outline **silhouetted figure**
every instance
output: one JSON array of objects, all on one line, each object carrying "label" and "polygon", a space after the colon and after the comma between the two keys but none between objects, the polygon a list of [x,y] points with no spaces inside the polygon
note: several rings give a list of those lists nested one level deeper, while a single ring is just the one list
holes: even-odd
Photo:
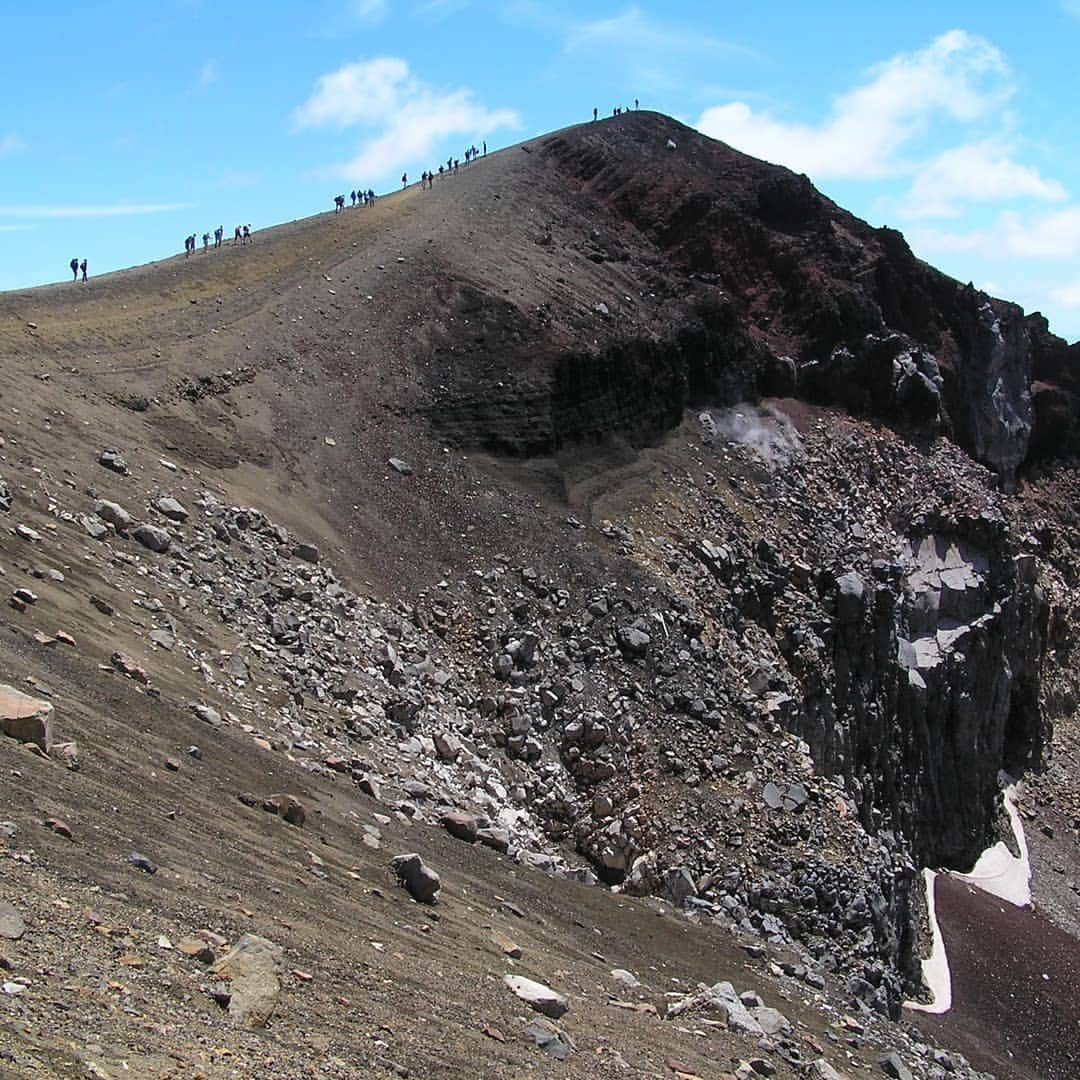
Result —
[{"label": "silhouetted figure", "polygon": [[234,245],[237,243],[242,241],[242,229],[240,225],[236,225],[234,233]]},{"label": "silhouetted figure", "polygon": [[639,108],[639,99],[635,97],[634,102],[634,109],[636,112]]},{"label": "silhouetted figure", "polygon": [[79,261],[77,257],[70,260],[69,266],[73,273],[73,281],[77,281],[78,277]]},{"label": "silhouetted figure", "polygon": [[342,212],[344,208],[345,199],[344,196],[339,194],[334,197],[335,214]]},{"label": "silhouetted figure", "polygon": [[442,178],[444,174],[444,167],[441,163],[439,166],[439,174],[440,178]]},{"label": "silhouetted figure", "polygon": [[214,233],[215,243],[215,248],[221,247],[223,240],[223,226],[219,225]]},{"label": "silhouetted figure", "polygon": [[355,207],[357,198],[357,194],[355,190],[350,190],[350,196],[351,206]]},{"label": "silhouetted figure", "polygon": [[483,153],[483,157],[487,155],[487,147],[486,140],[482,142]]},{"label": "silhouetted figure", "polygon": [[459,166],[459,159],[453,159],[453,165],[454,173],[457,174]]},{"label": "silhouetted figure", "polygon": [[593,122],[597,121],[598,117],[598,108],[594,106],[593,113]]},{"label": "silhouetted figure", "polygon": [[79,265],[79,268],[81,272],[81,280],[86,283],[87,277],[87,260],[84,258]]},{"label": "silhouetted figure", "polygon": [[205,232],[202,236],[204,252],[208,250],[209,246],[210,234],[209,232]]},{"label": "silhouetted figure", "polygon": [[403,190],[407,185],[407,173],[403,173],[401,179]]},{"label": "silhouetted figure", "polygon": [[243,244],[245,245],[251,241],[251,232],[250,225],[243,225]]}]

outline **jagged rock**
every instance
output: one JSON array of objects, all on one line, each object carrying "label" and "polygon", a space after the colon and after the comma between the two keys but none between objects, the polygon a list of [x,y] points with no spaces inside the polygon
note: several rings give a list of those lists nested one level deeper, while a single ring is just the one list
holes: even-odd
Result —
[{"label": "jagged rock", "polygon": [[809,1075],[817,1080],[848,1080],[847,1075],[842,1073],[837,1070],[824,1058],[820,1058],[811,1062],[809,1068]]},{"label": "jagged rock", "polygon": [[157,873],[158,866],[150,859],[146,856],[138,852],[132,851],[128,857],[128,862],[134,867],[148,874],[153,875]]},{"label": "jagged rock", "polygon": [[688,995],[668,1005],[667,1012],[668,1018],[672,1018],[685,1012],[701,1010],[720,1013],[729,1028],[749,1034],[759,1036],[764,1034],[762,1027],[740,1000],[731,983],[726,981],[717,983],[710,987],[703,987],[697,994]]},{"label": "jagged rock", "polygon": [[434,745],[439,756],[443,761],[453,762],[457,760],[462,750],[462,745],[459,739],[449,733],[439,732],[434,735]]},{"label": "jagged rock", "polygon": [[441,886],[440,876],[428,867],[417,852],[395,856],[391,864],[397,876],[412,897],[420,903],[434,904]]},{"label": "jagged rock", "polygon": [[511,839],[509,831],[502,828],[495,827],[491,828],[477,828],[476,839],[483,845],[501,853],[506,853],[509,849]]},{"label": "jagged rock", "polygon": [[142,523],[134,530],[132,535],[138,542],[153,552],[161,554],[168,551],[172,542],[171,534],[167,530],[148,523]]},{"label": "jagged rock", "polygon": [[223,719],[221,713],[217,710],[203,703],[192,703],[189,708],[199,719],[213,727],[221,727],[223,723]]},{"label": "jagged rock", "polygon": [[127,653],[120,651],[115,651],[110,658],[112,666],[118,670],[125,676],[143,684],[148,683],[149,679],[148,675],[144,668]]},{"label": "jagged rock", "polygon": [[159,512],[169,519],[178,523],[182,523],[186,521],[190,515],[188,511],[181,502],[170,496],[163,496],[157,500],[156,505]]},{"label": "jagged rock", "polygon": [[84,514],[79,516],[78,521],[89,536],[93,539],[98,540],[103,539],[109,535],[109,529],[100,519]]},{"label": "jagged rock", "polygon": [[893,1050],[881,1055],[878,1059],[878,1064],[882,1072],[896,1080],[913,1080],[913,1075],[897,1051]]},{"label": "jagged rock", "polygon": [[388,464],[397,472],[402,475],[407,476],[413,475],[414,470],[406,462],[399,458],[392,457],[388,459]]},{"label": "jagged rock", "polygon": [[11,508],[14,496],[6,480],[0,475],[0,511],[9,512]]},{"label": "jagged rock", "polygon": [[651,636],[635,626],[625,626],[619,628],[616,634],[617,643],[625,655],[637,658],[645,656],[648,652],[651,642]]},{"label": "jagged rock", "polygon": [[532,1039],[544,1054],[558,1061],[562,1061],[566,1059],[572,1050],[572,1044],[565,1034],[553,1024],[541,1021],[528,1024],[524,1029],[525,1036]]},{"label": "jagged rock", "polygon": [[476,816],[457,811],[442,814],[440,821],[444,828],[455,838],[471,843],[476,842],[478,835],[478,822]]},{"label": "jagged rock", "polygon": [[569,1005],[567,998],[541,983],[522,976],[506,974],[503,982],[516,996],[535,1010],[554,1019],[558,1019],[568,1011]]},{"label": "jagged rock", "polygon": [[48,754],[52,744],[52,731],[54,708],[51,703],[31,696],[7,684],[0,684],[0,729],[4,734],[21,742],[33,743]]},{"label": "jagged rock", "polygon": [[773,1008],[759,1004],[750,1008],[751,1015],[760,1026],[766,1035],[772,1036],[791,1033],[792,1024],[782,1013]]},{"label": "jagged rock", "polygon": [[208,968],[208,973],[227,982],[227,1007],[230,1016],[245,1026],[253,1028],[264,1027],[274,1012],[280,992],[279,976],[284,967],[284,953],[280,946],[265,938],[252,934],[245,934],[238,943]]}]

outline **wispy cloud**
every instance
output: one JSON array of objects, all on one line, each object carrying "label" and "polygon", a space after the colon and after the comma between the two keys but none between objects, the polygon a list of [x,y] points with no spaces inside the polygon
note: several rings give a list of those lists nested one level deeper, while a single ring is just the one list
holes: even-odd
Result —
[{"label": "wispy cloud", "polygon": [[957,217],[963,212],[964,204],[973,202],[994,203],[1026,198],[1041,201],[1059,202],[1067,199],[1067,192],[1057,180],[1044,178],[1036,168],[1015,161],[1009,149],[989,141],[961,145],[945,151],[930,161],[917,175],[899,209],[900,215],[908,218]]},{"label": "wispy cloud", "polygon": [[201,66],[198,79],[198,84],[200,88],[205,88],[219,80],[219,71],[217,63],[213,60],[206,60]]},{"label": "wispy cloud", "polygon": [[350,127],[364,127],[373,131],[349,162],[322,170],[327,174],[351,181],[364,181],[385,176],[413,163],[426,163],[438,143],[451,136],[481,139],[497,129],[518,126],[521,118],[510,108],[490,109],[476,101],[472,91],[466,88],[447,90],[434,88],[412,74],[406,61],[395,57],[381,57],[346,65],[319,78],[311,96],[294,111],[293,119],[296,129],[327,127],[343,130]]},{"label": "wispy cloud", "polygon": [[0,158],[20,151],[26,148],[26,143],[24,139],[16,133],[10,132],[0,136]]},{"label": "wispy cloud", "polygon": [[190,208],[192,204],[182,203],[169,203],[165,204],[119,204],[97,205],[61,204],[0,204],[0,217],[53,219],[68,218],[102,218],[143,215],[168,212]]},{"label": "wispy cloud", "polygon": [[759,54],[745,46],[707,33],[698,28],[657,20],[634,5],[615,16],[573,23],[564,28],[563,51],[568,54],[578,56],[591,55],[621,68],[625,76],[644,89],[658,90],[676,85],[686,77],[686,64],[732,57],[759,58]]},{"label": "wispy cloud", "polygon": [[696,123],[700,130],[756,156],[787,165],[818,179],[874,179],[905,172],[911,167],[900,156],[936,119],[973,122],[1001,107],[1014,91],[1010,71],[1001,51],[983,38],[956,29],[939,36],[926,49],[898,55],[873,69],[865,81],[835,99],[828,116],[819,123],[791,123],[739,101],[708,108]]},{"label": "wispy cloud", "polygon": [[367,23],[373,23],[383,20],[389,9],[388,0],[350,0],[350,9],[352,14],[361,21]]}]

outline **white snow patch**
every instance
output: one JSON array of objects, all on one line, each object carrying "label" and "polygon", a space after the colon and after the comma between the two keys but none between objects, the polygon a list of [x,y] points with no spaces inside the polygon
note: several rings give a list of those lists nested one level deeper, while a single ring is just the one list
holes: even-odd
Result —
[{"label": "white snow patch", "polygon": [[1031,871],[1027,845],[1020,819],[1014,803],[1016,785],[1011,783],[1004,791],[1004,803],[1020,855],[1015,857],[1004,842],[1000,841],[984,851],[969,874],[953,873],[955,877],[994,896],[1020,907],[1032,904],[1030,887]]},{"label": "white snow patch", "polygon": [[923,872],[926,891],[928,914],[932,937],[930,955],[922,960],[922,977],[932,996],[930,1004],[913,1001],[904,1002],[906,1006],[914,1010],[935,1014],[943,1014],[952,1007],[951,974],[943,938],[936,916],[936,903],[934,885],[937,873],[927,867]]},{"label": "white snow patch", "polygon": [[[1030,887],[1031,870],[1027,844],[1020,818],[1015,806],[1016,784],[1011,782],[1003,791],[1003,801],[1020,855],[1015,857],[1004,842],[1000,841],[983,852],[969,873],[948,872],[952,876],[994,896],[1020,907],[1030,906],[1032,902]],[[952,1003],[951,974],[943,938],[937,919],[934,886],[937,874],[929,869],[924,869],[928,916],[932,935],[930,955],[922,961],[923,980],[933,996],[930,1004],[906,1001],[905,1006],[913,1010],[937,1014],[948,1012]]]}]

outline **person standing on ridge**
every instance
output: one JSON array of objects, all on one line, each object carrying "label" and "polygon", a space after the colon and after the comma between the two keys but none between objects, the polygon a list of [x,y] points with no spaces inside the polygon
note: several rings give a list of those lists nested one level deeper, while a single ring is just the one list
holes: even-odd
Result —
[{"label": "person standing on ridge", "polygon": [[78,277],[79,261],[77,257],[70,260],[69,266],[73,273],[73,281],[77,281]]},{"label": "person standing on ridge", "polygon": [[243,225],[243,243],[244,245],[248,244],[251,240],[251,230],[250,225]]},{"label": "person standing on ridge", "polygon": [[598,117],[598,108],[594,106],[593,113],[593,122],[597,121]]},{"label": "person standing on ridge", "polygon": [[407,173],[403,172],[401,179],[403,189],[407,187]]},{"label": "person standing on ridge", "polygon": [[486,140],[482,141],[483,156],[487,156],[487,147]]},{"label": "person standing on ridge", "polygon": [[636,112],[639,108],[639,99],[635,97],[634,102],[634,109]]},{"label": "person standing on ridge", "polygon": [[79,265],[79,268],[81,272],[81,278],[82,282],[87,282],[87,261],[84,257]]}]

